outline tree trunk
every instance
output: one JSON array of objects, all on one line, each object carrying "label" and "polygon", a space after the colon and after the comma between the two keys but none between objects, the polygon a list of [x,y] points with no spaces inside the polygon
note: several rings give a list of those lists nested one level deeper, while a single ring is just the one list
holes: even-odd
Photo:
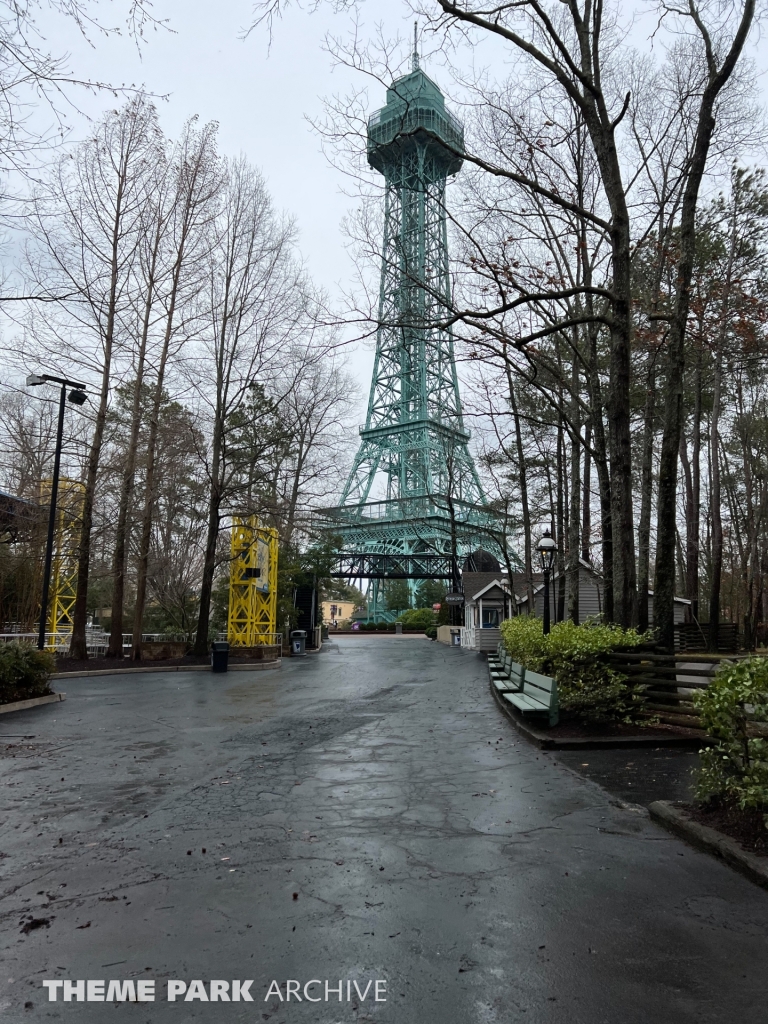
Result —
[{"label": "tree trunk", "polygon": [[702,351],[700,346],[697,351],[697,357],[694,376],[694,399],[691,468],[692,514],[690,518],[687,540],[687,566],[686,595],[691,601],[692,618],[698,623],[699,617],[699,575],[700,553],[700,505],[701,483],[701,427],[702,405]]},{"label": "tree trunk", "polygon": [[581,457],[582,447],[580,435],[581,428],[580,387],[580,378],[577,358],[573,358],[571,386],[572,392],[571,415],[571,430],[570,503],[568,537],[568,618],[578,626],[580,619],[579,597],[580,569],[579,537],[581,486]]},{"label": "tree trunk", "polygon": [[587,421],[585,431],[584,460],[581,540],[581,556],[584,561],[592,563],[591,551],[591,503],[592,495],[591,491],[592,435],[591,416]]},{"label": "tree trunk", "polygon": [[528,614],[533,614],[534,610],[533,575],[532,531],[527,482],[527,467],[523,442],[521,421],[516,400],[515,389],[509,362],[505,360],[505,364],[508,386],[510,406],[513,416],[515,431],[515,439],[518,463],[518,480],[520,492],[524,540],[524,566]]},{"label": "tree trunk", "polygon": [[711,555],[709,613],[709,630],[708,643],[710,651],[717,652],[720,615],[720,599],[723,559],[723,536],[721,506],[722,494],[719,447],[719,422],[721,410],[722,374],[722,356],[717,350],[714,357],[713,403],[710,419],[710,504],[711,526]]},{"label": "tree trunk", "polygon": [[610,480],[608,468],[603,412],[602,391],[598,370],[597,329],[592,325],[589,330],[590,344],[590,356],[586,380],[590,403],[591,417],[600,506],[602,570],[603,574],[602,605],[602,617],[605,622],[614,621],[613,578],[613,536]]},{"label": "tree trunk", "polygon": [[110,640],[105,657],[123,659],[125,571],[129,515],[134,492],[136,455],[141,424],[142,398],[146,352],[155,294],[155,274],[159,252],[160,232],[156,231],[148,276],[145,282],[146,294],[136,372],[135,387],[132,405],[130,433],[121,485],[120,498],[112,563],[113,590]]},{"label": "tree trunk", "polygon": [[557,488],[556,493],[556,511],[557,523],[554,535],[557,540],[558,549],[555,562],[557,579],[554,622],[560,622],[565,618],[566,580],[565,567],[565,547],[567,540],[566,513],[567,503],[565,461],[565,447],[562,408],[563,400],[562,387],[559,392],[556,459],[557,464],[556,469]]},{"label": "tree trunk", "polygon": [[208,653],[210,608],[216,564],[216,555],[221,519],[221,460],[223,436],[223,425],[217,415],[212,443],[211,485],[206,542],[200,594],[200,604],[194,649],[194,653],[199,656],[204,656]]},{"label": "tree trunk", "polygon": [[655,356],[649,352],[649,360],[644,415],[641,468],[641,500],[638,527],[638,628],[644,633],[649,626],[650,554],[650,539],[652,508],[653,470],[653,450],[655,435],[656,401]]},{"label": "tree trunk", "polygon": [[[688,597],[687,589],[688,567],[687,555],[690,547],[690,540],[692,532],[692,522],[695,515],[693,505],[693,484],[691,467],[688,455],[687,440],[684,427],[681,438],[680,455],[680,462],[683,472],[684,498],[684,515],[686,527],[686,545],[684,554],[681,543],[678,555],[678,579],[686,581],[686,597]],[[686,623],[691,621],[692,605],[686,609]]]},{"label": "tree trunk", "polygon": [[157,441],[167,365],[173,333],[176,307],[183,263],[183,244],[178,251],[174,267],[161,352],[158,367],[152,404],[147,445],[147,458],[144,507],[142,515],[137,570],[137,587],[132,640],[132,660],[141,660],[141,641],[146,603],[146,594],[150,546],[155,504],[155,485]]},{"label": "tree trunk", "polygon": [[613,595],[613,619],[625,628],[637,625],[637,594],[634,540],[630,406],[630,379],[631,295],[629,230],[623,219],[614,215],[612,226],[612,267],[616,294],[611,334],[610,387],[606,408],[608,420],[612,539]]},{"label": "tree trunk", "polygon": [[133,660],[141,660],[141,642],[146,601],[149,556],[155,503],[155,484],[157,439],[162,399],[167,352],[164,348],[155,385],[156,391],[153,397],[147,446],[147,458],[144,505],[142,513],[137,570],[137,581],[133,628],[131,656]]}]

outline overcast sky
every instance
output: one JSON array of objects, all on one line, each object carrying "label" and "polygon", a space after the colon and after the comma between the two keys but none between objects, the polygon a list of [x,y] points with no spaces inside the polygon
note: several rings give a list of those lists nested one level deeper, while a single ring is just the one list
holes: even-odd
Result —
[{"label": "overcast sky", "polygon": [[[323,115],[323,98],[359,82],[354,74],[335,67],[322,42],[327,32],[345,33],[351,24],[348,15],[335,15],[325,7],[312,15],[293,6],[274,27],[271,46],[265,29],[254,31],[246,41],[239,38],[251,8],[249,0],[231,0],[213,5],[209,0],[156,0],[155,12],[169,19],[170,31],[152,32],[140,52],[129,39],[95,37],[91,47],[72,24],[50,14],[38,20],[53,53],[69,52],[71,71],[79,77],[122,85],[143,85],[151,92],[168,98],[157,102],[163,129],[172,137],[191,115],[220,122],[220,149],[228,155],[243,153],[263,172],[276,205],[295,217],[299,231],[299,244],[313,279],[332,293],[353,275],[340,224],[352,201],[341,192],[350,183],[322,155],[320,139],[308,120]],[[410,16],[395,0],[372,0],[366,7],[365,30],[382,23],[391,35],[412,33]],[[116,102],[110,95],[72,92],[82,114],[97,117]],[[372,358],[370,346],[351,355],[352,365],[367,390]],[[88,131],[88,118],[70,109],[67,115],[75,141]],[[374,109],[384,103],[384,89],[372,101]]]},{"label": "overcast sky", "polygon": [[[128,85],[143,85],[150,91],[168,98],[158,102],[163,129],[172,137],[191,115],[220,122],[220,149],[229,155],[244,153],[264,174],[276,205],[297,218],[300,246],[313,279],[332,293],[353,275],[340,224],[352,201],[341,191],[350,181],[323,156],[319,137],[308,121],[323,114],[323,98],[361,84],[360,76],[335,66],[323,43],[326,33],[347,34],[351,25],[349,14],[334,15],[328,3],[313,13],[291,6],[282,20],[275,23],[271,47],[265,29],[255,31],[245,40],[238,38],[251,10],[250,0],[155,0],[156,15],[168,18],[171,31],[152,32],[140,52],[129,39],[96,38],[90,47],[72,24],[51,14],[42,14],[38,22],[53,53],[69,52],[71,71],[80,77]],[[412,17],[405,4],[394,0],[365,0],[359,30],[363,39],[381,28],[387,37],[411,36]],[[95,117],[117,101],[105,94],[73,93],[83,113]],[[486,42],[474,53],[465,50],[466,60],[480,60],[501,75],[502,51]],[[371,361],[370,349],[351,356],[351,363],[367,392]],[[81,138],[88,130],[87,118],[72,110],[69,115],[73,139]],[[428,63],[427,69],[449,93],[451,85],[447,70]],[[384,90],[374,84],[369,88],[371,111],[384,104]],[[644,24],[636,39],[645,46],[648,33]],[[115,0],[105,11],[123,8],[122,0]]]}]

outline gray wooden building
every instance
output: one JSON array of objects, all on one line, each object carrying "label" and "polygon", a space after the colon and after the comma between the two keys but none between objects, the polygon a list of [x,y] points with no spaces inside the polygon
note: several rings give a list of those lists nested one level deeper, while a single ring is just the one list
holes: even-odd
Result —
[{"label": "gray wooden building", "polygon": [[[496,572],[463,572],[462,580],[465,599],[464,610],[465,624],[461,631],[461,646],[484,652],[495,650],[500,640],[500,623],[513,614],[528,614],[527,588],[522,574],[515,574],[511,582],[507,573],[500,570]],[[587,561],[580,559],[579,574],[579,622],[599,618],[603,610],[603,590],[601,574]],[[533,580],[533,615],[543,617],[544,601],[544,586],[540,575]],[[550,615],[552,623],[557,622],[557,600],[560,578],[559,573],[554,573],[550,585]],[[675,623],[684,622],[691,601],[675,597]],[[649,624],[653,625],[653,592],[649,596]],[[568,605],[568,582],[566,577],[566,618]]]}]

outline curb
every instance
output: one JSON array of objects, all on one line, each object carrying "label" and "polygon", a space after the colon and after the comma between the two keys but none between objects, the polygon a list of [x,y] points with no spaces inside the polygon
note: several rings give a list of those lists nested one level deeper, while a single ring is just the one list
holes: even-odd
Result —
[{"label": "curb", "polygon": [[534,728],[514,713],[512,709],[503,700],[497,689],[490,682],[490,687],[497,705],[510,721],[516,730],[530,742],[542,750],[583,750],[606,749],[661,748],[677,748],[698,750],[712,742],[706,737],[687,737],[683,736],[653,737],[644,735],[585,738],[554,738],[545,731]]},{"label": "curb", "polygon": [[41,705],[63,701],[67,695],[61,693],[55,693],[39,697],[15,702],[3,705],[0,705],[0,714],[23,710]]},{"label": "curb", "polygon": [[[50,679],[59,679],[122,675],[146,673],[163,673],[200,671],[211,672],[211,667],[207,665],[183,665],[179,666],[148,667],[117,669],[104,669],[88,671],[56,673],[52,675]],[[229,665],[228,671],[262,671],[281,668],[281,658],[273,662],[258,662],[246,665],[234,664]]]},{"label": "curb", "polygon": [[652,820],[700,850],[713,854],[756,884],[768,889],[768,858],[759,857],[743,849],[734,839],[691,819],[684,810],[671,802],[662,800],[651,803],[648,808]]}]

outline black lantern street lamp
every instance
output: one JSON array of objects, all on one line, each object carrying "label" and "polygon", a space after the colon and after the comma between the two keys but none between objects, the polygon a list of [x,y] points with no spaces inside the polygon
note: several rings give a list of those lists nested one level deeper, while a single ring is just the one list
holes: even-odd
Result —
[{"label": "black lantern street lamp", "polygon": [[[26,379],[27,386],[32,387],[48,383],[54,383],[60,385],[59,411],[50,502],[48,528],[42,589],[38,641],[38,649],[43,650],[45,646],[48,605],[56,518],[58,485],[59,479],[65,404],[67,400],[75,405],[82,406],[86,400],[85,385],[80,383],[48,375],[39,375],[31,374]],[[67,395],[67,388],[71,389]]]},{"label": "black lantern street lamp", "polygon": [[537,546],[544,578],[543,634],[547,635],[550,631],[550,597],[549,593],[550,575],[553,565],[557,546],[548,529],[544,533]]}]

